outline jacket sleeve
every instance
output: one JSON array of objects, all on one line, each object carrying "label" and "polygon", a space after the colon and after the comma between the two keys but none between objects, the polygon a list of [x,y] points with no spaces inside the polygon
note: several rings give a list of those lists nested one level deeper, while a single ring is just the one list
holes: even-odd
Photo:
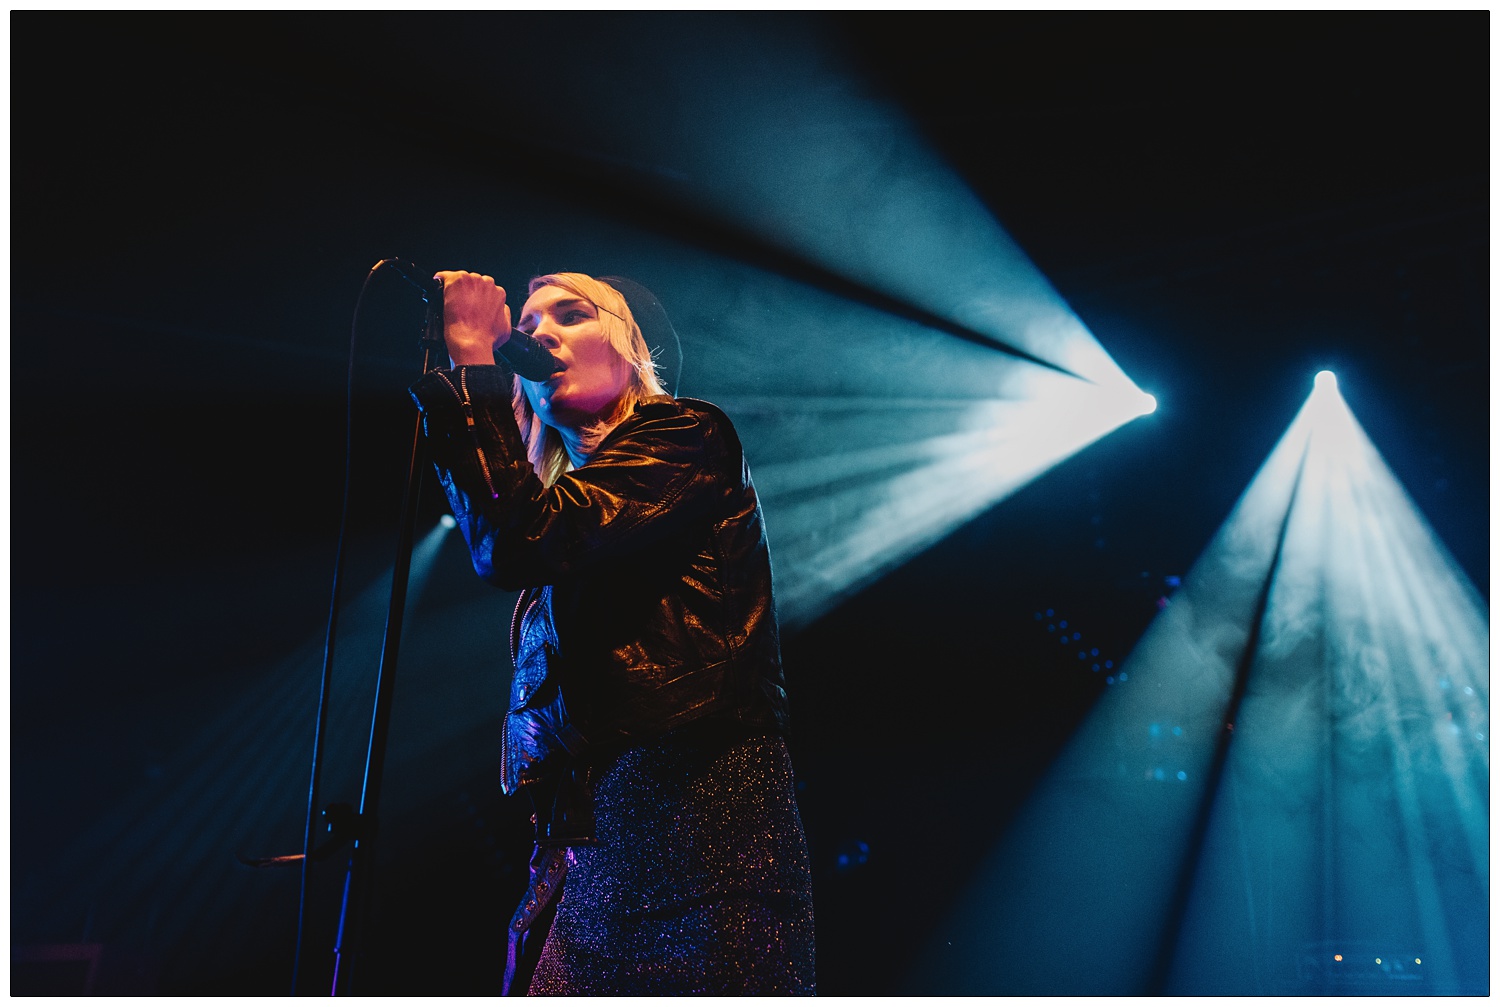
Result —
[{"label": "jacket sleeve", "polygon": [[509,590],[552,583],[595,564],[644,548],[709,512],[721,487],[708,419],[666,399],[642,404],[607,436],[584,467],[562,476],[552,487],[544,487],[529,463],[512,411],[510,371],[496,366],[472,366],[426,374],[410,390],[424,414],[424,429],[441,481],[480,577]]}]

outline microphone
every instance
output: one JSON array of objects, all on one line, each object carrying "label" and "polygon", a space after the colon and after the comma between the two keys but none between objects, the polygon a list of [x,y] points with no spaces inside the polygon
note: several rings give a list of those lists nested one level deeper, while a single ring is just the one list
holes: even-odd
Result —
[{"label": "microphone", "polygon": [[[540,342],[512,325],[510,336],[498,351],[516,374],[530,381],[544,381],[552,374],[567,369]],[[443,282],[433,277],[424,277],[421,270],[408,260],[392,258],[383,261],[408,283],[421,291],[428,313],[427,338],[435,338],[440,342],[443,329]]]},{"label": "microphone", "polygon": [[532,336],[512,326],[510,336],[498,351],[515,373],[525,379],[538,382],[547,380],[553,373],[566,370],[566,366],[550,353],[547,348]]}]

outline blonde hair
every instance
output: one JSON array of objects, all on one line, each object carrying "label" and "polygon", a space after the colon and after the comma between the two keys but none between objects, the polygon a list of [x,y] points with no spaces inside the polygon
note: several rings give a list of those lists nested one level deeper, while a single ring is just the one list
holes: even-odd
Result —
[{"label": "blonde hair", "polygon": [[[528,285],[528,296],[544,286],[557,286],[589,301],[597,308],[602,332],[610,346],[630,367],[631,375],[626,387],[609,414],[583,430],[582,450],[585,455],[590,455],[607,434],[632,411],[637,403],[651,396],[664,394],[649,347],[623,295],[609,284],[582,273],[555,273],[534,277]],[[566,471],[570,460],[560,434],[537,417],[525,394],[519,377],[514,377],[512,403],[521,436],[526,445],[528,459],[544,485],[550,486]]]}]

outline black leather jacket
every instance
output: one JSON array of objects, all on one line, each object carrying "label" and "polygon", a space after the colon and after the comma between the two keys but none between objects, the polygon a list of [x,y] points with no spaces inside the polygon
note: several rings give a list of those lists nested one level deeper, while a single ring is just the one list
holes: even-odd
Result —
[{"label": "black leather jacket", "polygon": [[427,374],[412,387],[439,476],[480,576],[505,589],[525,589],[511,633],[515,665],[502,766],[502,786],[508,792],[605,749],[647,741],[694,722],[715,721],[748,729],[785,731],[787,710],[767,544],[760,508],[738,438],[726,414],[706,402],[660,396],[644,401],[606,436],[585,465],[544,488],[528,461],[512,412],[510,371],[499,366],[472,366]]}]

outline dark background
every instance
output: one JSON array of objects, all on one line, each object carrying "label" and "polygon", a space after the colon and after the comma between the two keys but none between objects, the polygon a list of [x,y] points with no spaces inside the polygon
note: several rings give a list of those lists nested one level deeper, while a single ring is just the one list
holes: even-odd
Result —
[{"label": "dark background", "polygon": [[[1488,598],[1488,15],[662,16],[658,15],[12,17],[11,185],[12,932],[15,945],[104,944],[96,992],[280,993],[290,973],[296,879],[241,869],[173,930],[173,906],[111,898],[120,880],[74,858],[114,834],[195,862],[297,849],[304,776],[261,805],[219,809],[211,786],[175,803],[169,796],[197,731],[268,689],[264,669],[321,635],[341,497],[345,350],[354,298],[367,267],[384,254],[467,262],[489,237],[422,228],[466,187],[484,183],[568,205],[606,234],[625,225],[792,273],[796,262],[625,172],[553,156],[547,164],[488,158],[494,137],[545,119],[547,108],[507,103],[508,75],[525,74],[532,95],[554,74],[610,76],[606,65],[557,44],[576,30],[628,40],[659,30],[732,36],[741,26],[803,34],[847,60],[873,92],[904,108],[1132,378],[1162,401],[1161,410],[1106,437],[784,642],[795,720],[793,750],[816,872],[821,993],[894,992],[925,930],[1105,685],[1048,646],[1032,615],[1050,607],[1072,619],[1104,653],[1122,659],[1233,505],[1325,366],[1335,370],[1354,413],[1479,592]],[[433,740],[394,785],[364,981],[371,992],[489,993],[527,839],[524,815],[494,788],[493,735],[481,724]],[[358,380],[350,582],[367,586],[388,561],[409,408],[400,390],[417,366],[403,337],[409,296],[379,285]],[[465,558],[445,549],[423,604],[509,607],[464,576]],[[314,948],[327,948],[337,865],[314,883]],[[305,759],[312,712],[286,709],[289,758]],[[663,89],[646,114],[669,115],[675,81],[670,64],[638,87]],[[241,781],[262,772],[253,744],[222,770]],[[450,58],[453,38],[498,55],[491,63]],[[257,815],[275,823],[263,849],[241,849]],[[18,969],[12,987],[74,981]],[[319,949],[306,978],[327,971]]]}]

